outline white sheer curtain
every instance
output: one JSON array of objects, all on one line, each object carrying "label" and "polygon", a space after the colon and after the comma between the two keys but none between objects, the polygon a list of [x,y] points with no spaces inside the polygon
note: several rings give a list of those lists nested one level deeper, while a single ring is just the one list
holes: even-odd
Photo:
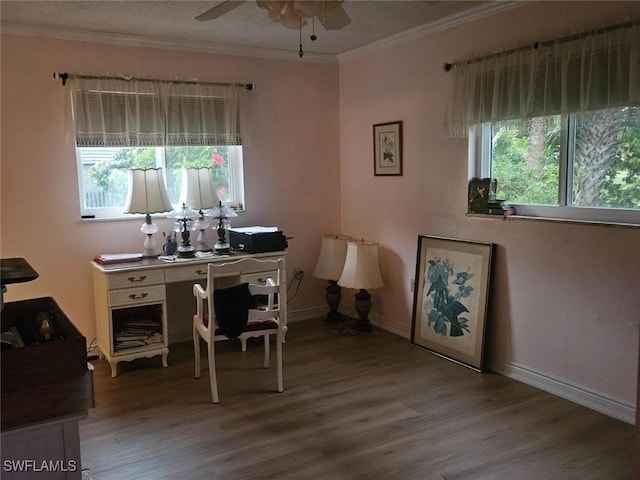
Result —
[{"label": "white sheer curtain", "polygon": [[77,145],[81,147],[92,146],[154,146],[239,145],[243,143],[240,116],[241,105],[245,90],[243,85],[222,85],[206,83],[116,78],[109,77],[91,78],[70,75],[68,86],[70,90],[72,118],[69,127]]},{"label": "white sheer curtain", "polygon": [[640,105],[640,22],[631,22],[620,26],[605,29],[494,55],[453,65],[454,89],[446,123],[453,136],[466,136],[471,126],[478,123],[511,119],[528,119],[539,116]]}]

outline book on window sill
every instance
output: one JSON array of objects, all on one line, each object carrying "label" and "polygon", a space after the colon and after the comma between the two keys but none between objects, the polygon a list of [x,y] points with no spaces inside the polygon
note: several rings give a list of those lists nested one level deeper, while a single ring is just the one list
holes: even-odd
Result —
[{"label": "book on window sill", "polygon": [[100,264],[105,265],[134,262],[137,261],[142,260],[142,254],[138,253],[105,253],[97,255],[94,259],[94,261]]}]

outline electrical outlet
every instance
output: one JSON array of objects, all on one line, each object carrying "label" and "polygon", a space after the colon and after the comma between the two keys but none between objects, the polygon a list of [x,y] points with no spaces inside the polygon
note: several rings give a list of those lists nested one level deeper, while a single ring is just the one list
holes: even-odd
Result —
[{"label": "electrical outlet", "polygon": [[415,290],[415,280],[416,279],[412,278],[410,280],[410,292],[412,292],[412,294]]},{"label": "electrical outlet", "polygon": [[293,270],[293,274],[294,278],[299,278],[303,276],[304,274],[303,270],[300,268],[294,268]]}]

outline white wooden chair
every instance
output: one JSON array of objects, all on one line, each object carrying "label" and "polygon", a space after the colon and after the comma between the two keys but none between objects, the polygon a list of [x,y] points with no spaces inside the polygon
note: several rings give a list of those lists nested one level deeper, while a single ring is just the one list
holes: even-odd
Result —
[{"label": "white wooden chair", "polygon": [[[268,368],[270,361],[270,334],[276,335],[277,390],[283,392],[282,348],[287,330],[286,274],[284,258],[272,259],[262,259],[250,257],[245,257],[228,262],[208,264],[207,287],[203,288],[200,284],[194,284],[193,289],[197,306],[193,321],[193,335],[195,358],[195,378],[201,378],[200,337],[207,343],[210,383],[213,403],[219,403],[215,359],[215,342],[238,337],[242,343],[242,350],[246,350],[246,338],[264,336],[264,368]],[[266,280],[265,285],[249,284],[246,279],[257,272],[275,272],[275,274],[264,273]],[[255,294],[268,300],[259,306],[254,304],[252,299]]]}]

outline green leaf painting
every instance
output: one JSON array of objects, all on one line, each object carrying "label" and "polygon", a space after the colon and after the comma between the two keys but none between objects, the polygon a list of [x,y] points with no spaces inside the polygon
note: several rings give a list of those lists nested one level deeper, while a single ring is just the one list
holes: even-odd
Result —
[{"label": "green leaf painting", "polygon": [[453,263],[447,258],[435,257],[428,260],[427,275],[426,281],[430,284],[426,294],[427,310],[427,318],[428,326],[433,328],[434,332],[443,336],[460,337],[467,333],[471,333],[468,324],[468,319],[461,315],[469,311],[463,300],[470,296],[474,290],[472,286],[466,283],[475,275],[469,271],[455,272]]}]

